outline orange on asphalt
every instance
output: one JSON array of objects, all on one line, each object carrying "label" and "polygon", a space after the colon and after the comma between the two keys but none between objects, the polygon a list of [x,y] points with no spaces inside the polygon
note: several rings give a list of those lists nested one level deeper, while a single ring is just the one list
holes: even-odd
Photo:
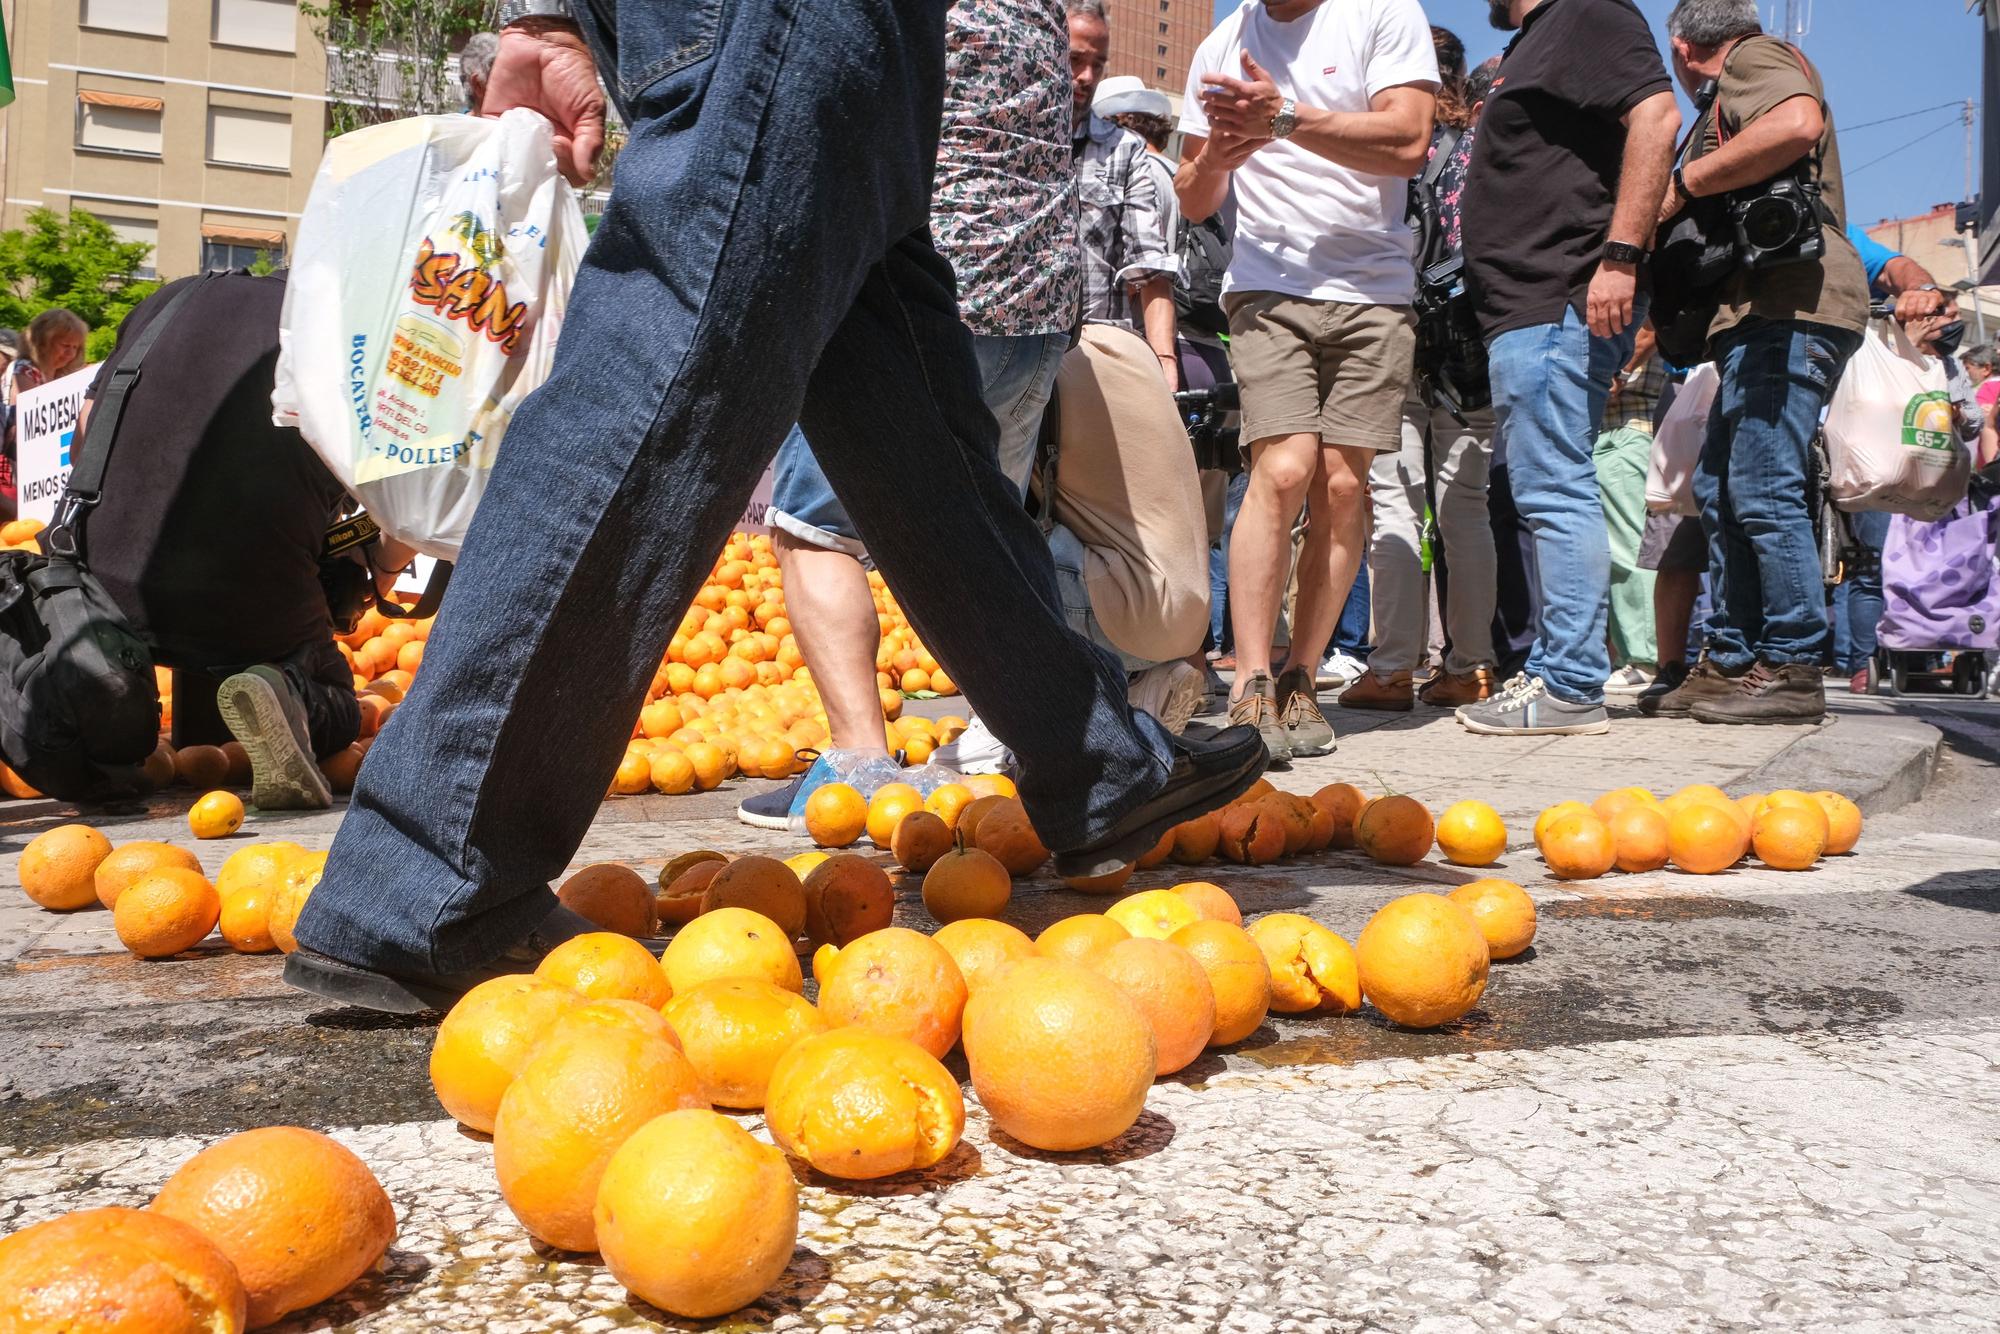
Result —
[{"label": "orange on asphalt", "polygon": [[282,882],[273,893],[266,921],[268,934],[281,951],[290,954],[298,948],[294,932],[296,924],[312,891],[321,880],[329,855],[327,851],[304,852],[291,859],[284,869]]},{"label": "orange on asphalt", "polygon": [[1825,856],[1838,856],[1851,852],[1858,843],[1863,829],[1863,814],[1855,803],[1841,794],[1829,790],[1813,794],[1829,821],[1829,838],[1825,852]]},{"label": "orange on asphalt", "polygon": [[194,1155],[170,1176],[150,1206],[152,1211],[188,1224],[206,1235],[233,1263],[246,1291],[248,1327],[258,1328],[336,1295],[374,1267],[396,1236],[395,1208],[368,1166],[348,1148],[325,1135],[296,1126],[272,1126],[233,1134]]},{"label": "orange on asphalt", "polygon": [[1572,800],[1560,802],[1545,809],[1539,814],[1533,827],[1532,836],[1539,849],[1548,829],[1556,820],[1572,814],[1581,813],[1596,814],[1590,805]]},{"label": "orange on asphalt", "polygon": [[1366,794],[1352,784],[1336,783],[1325,786],[1313,794],[1312,801],[1333,817],[1334,831],[1328,847],[1343,850],[1356,848],[1355,825],[1361,810],[1368,800]]},{"label": "orange on asphalt", "polygon": [[570,988],[531,974],[515,974],[492,978],[475,986],[457,1001],[439,1025],[428,1063],[433,1090],[447,1113],[467,1128],[490,1134],[501,1097],[557,1018],[587,1002]]},{"label": "orange on asphalt", "polygon": [[1457,865],[1477,868],[1490,866],[1506,852],[1508,837],[1506,826],[1496,811],[1484,801],[1463,800],[1448,808],[1437,822],[1435,837],[1437,845],[1447,861]]},{"label": "orange on asphalt", "polygon": [[33,1334],[236,1334],[246,1329],[247,1296],[234,1266],[213,1241],[186,1223],[149,1210],[109,1207],[75,1211],[24,1228],[0,1239],[0,1330]]},{"label": "orange on asphalt", "polygon": [[1461,1017],[1476,1005],[1487,985],[1490,956],[1487,941],[1472,914],[1459,904],[1437,894],[1417,893],[1396,898],[1372,915],[1355,943],[1363,996],[1392,1021],[1410,1028],[1432,1028]]},{"label": "orange on asphalt", "polygon": [[29,842],[20,857],[16,873],[28,897],[44,909],[70,911],[97,903],[96,874],[99,866],[112,854],[112,845],[105,835],[87,824],[66,824],[41,833]]},{"label": "orange on asphalt", "polygon": [[1815,802],[1810,807],[1786,803],[1769,805],[1758,817],[1753,828],[1752,846],[1760,862],[1774,869],[1789,871],[1809,870],[1819,861],[1828,843],[1829,823],[1823,809]]},{"label": "orange on asphalt", "polygon": [[709,914],[723,908],[746,909],[761,914],[775,923],[788,938],[805,934],[806,900],[800,878],[780,860],[766,856],[750,855],[734,859],[710,880],[703,898],[703,914]]},{"label": "orange on asphalt", "polygon": [[175,867],[199,873],[201,865],[191,852],[162,842],[137,841],[117,847],[97,865],[93,877],[93,885],[97,899],[107,908],[115,908],[116,901],[122,891],[141,875],[162,867]]},{"label": "orange on asphalt", "polygon": [[1195,908],[1201,920],[1217,920],[1240,926],[1242,922],[1241,911],[1234,898],[1218,885],[1204,881],[1194,881],[1172,886],[1171,892],[1189,901]]},{"label": "orange on asphalt", "polygon": [[1272,992],[1272,974],[1262,950],[1241,927],[1226,922],[1200,921],[1179,930],[1170,942],[1187,950],[1207,974],[1216,1003],[1215,1028],[1208,1041],[1210,1047],[1228,1046],[1245,1039],[1261,1025],[1269,1010]]},{"label": "orange on asphalt", "polygon": [[1173,832],[1172,860],[1181,865],[1198,865],[1215,857],[1220,838],[1220,821],[1217,813],[1212,812],[1176,826]]},{"label": "orange on asphalt", "polygon": [[844,945],[870,932],[892,924],[895,892],[886,872],[862,855],[842,853],[827,857],[804,876],[803,889],[806,905],[806,934],[815,945]]},{"label": "orange on asphalt", "polygon": [[1487,943],[1490,959],[1513,958],[1528,948],[1536,935],[1537,917],[1533,900],[1520,886],[1501,879],[1482,879],[1459,887],[1446,896],[1470,913]]},{"label": "orange on asphalt", "polygon": [[1095,895],[1107,895],[1120,893],[1130,881],[1139,867],[1134,863],[1102,875],[1083,877],[1069,876],[1059,877],[1066,888],[1081,893]]},{"label": "orange on asphalt", "polygon": [[660,1009],[674,993],[660,966],[645,946],[628,936],[602,930],[573,937],[549,952],[534,971],[536,976],[565,987],[588,999],[627,999]]},{"label": "orange on asphalt", "polygon": [[966,1107],[957,1081],[933,1056],[907,1039],[848,1027],[805,1038],[785,1053],[770,1076],[764,1118],[778,1146],[819,1172],[848,1180],[870,1180],[931,1167],[948,1155],[961,1139]]},{"label": "orange on asphalt", "polygon": [[1035,938],[1037,953],[1044,957],[1080,962],[1122,940],[1131,938],[1131,933],[1121,925],[1102,914],[1078,914],[1058,921],[1045,929]]},{"label": "orange on asphalt", "polygon": [[630,1135],[656,1117],[680,1109],[704,1106],[697,1076],[687,1057],[665,1040],[606,1023],[540,1043],[500,1100],[493,1133],[493,1165],[503,1199],[531,1234],[557,1249],[584,1252],[598,1249],[592,1213],[605,1164]]},{"label": "orange on asphalt", "polygon": [[1006,867],[985,850],[960,846],[953,848],[931,864],[922,882],[922,898],[926,909],[941,925],[976,918],[997,918],[1011,899],[1012,882]]},{"label": "orange on asphalt", "polygon": [[972,999],[966,1007],[965,1050],[973,1088],[995,1126],[1030,1147],[1056,1153],[1093,1148],[1114,1140],[1137,1121],[1158,1065],[1156,1041],[1143,1011],[1120,987],[1085,966],[1046,959],[1023,960]]},{"label": "orange on asphalt", "polygon": [[1133,937],[1166,940],[1183,927],[1204,919],[1200,909],[1191,899],[1167,889],[1153,889],[1128,896],[1107,908],[1104,915],[1125,929]]},{"label": "orange on asphalt", "polygon": [[976,844],[980,850],[988,853],[1004,866],[1011,876],[1018,878],[1033,874],[1051,855],[1035,830],[1023,806],[1016,800],[1009,798],[983,814],[977,825]]},{"label": "orange on asphalt", "polygon": [[1322,1013],[1338,1015],[1352,1013],[1361,1007],[1361,991],[1357,964],[1353,948],[1335,932],[1301,913],[1274,913],[1252,922],[1246,932],[1264,954],[1271,975],[1271,1011],[1288,1014]]},{"label": "orange on asphalt", "polygon": [[[909,1039],[940,1060],[958,1042],[967,993],[965,982],[950,954],[931,937],[906,928],[889,927],[861,937],[834,952],[820,979],[819,1008],[830,1027],[855,1025]],[[816,956],[815,975],[822,971]]]},{"label": "orange on asphalt", "polygon": [[948,782],[938,787],[926,798],[924,808],[944,821],[948,829],[956,831],[960,818],[977,796],[970,788],[959,782]]},{"label": "orange on asphalt", "polygon": [[1669,820],[1668,846],[1671,863],[1683,872],[1700,875],[1714,874],[1729,869],[1742,857],[1747,844],[1747,837],[1738,812],[1727,806],[1697,800],[1677,811]]},{"label": "orange on asphalt", "polygon": [[662,886],[653,903],[657,920],[663,924],[685,926],[701,915],[708,886],[727,864],[727,860],[718,855],[713,859],[694,861],[669,880],[667,873],[675,868],[672,862],[662,873]]},{"label": "orange on asphalt", "polygon": [[1593,811],[1583,810],[1560,816],[1549,825],[1537,845],[1552,875],[1564,880],[1594,880],[1606,874],[1616,865],[1617,850],[1612,831]]},{"label": "orange on asphalt", "polygon": [[843,782],[827,782],[806,798],[806,834],[823,848],[846,848],[868,831],[868,804],[861,794]]},{"label": "orange on asphalt", "polygon": [[907,783],[893,782],[882,786],[867,802],[866,833],[876,849],[887,851],[891,848],[895,829],[906,815],[923,809],[923,798],[916,788]]},{"label": "orange on asphalt", "polygon": [[1038,955],[1034,941],[1017,928],[1004,922],[981,917],[970,917],[947,923],[934,934],[933,939],[951,955],[965,982],[969,996],[999,975],[1009,964]]},{"label": "orange on asphalt", "polygon": [[1154,1035],[1156,1051],[1155,1076],[1164,1076],[1184,1068],[1203,1052],[1215,1027],[1215,996],[1204,969],[1186,949],[1165,940],[1134,938],[1117,943],[1085,961],[1085,965],[1113,983],[1139,1007]]},{"label": "orange on asphalt", "polygon": [[905,816],[892,835],[890,850],[896,861],[906,870],[920,874],[927,872],[953,848],[953,832],[941,817],[926,810],[916,810]]},{"label": "orange on asphalt", "polygon": [[1263,800],[1235,803],[1217,813],[1218,839],[1217,852],[1226,859],[1241,865],[1268,865],[1284,854],[1286,822],[1281,814],[1273,810]]},{"label": "orange on asphalt", "polygon": [[607,1160],[595,1193],[592,1233],[612,1275],[642,1301],[688,1320],[712,1318],[747,1306],[775,1284],[790,1263],[796,1244],[798,1221],[797,1185],[782,1152],[755,1139],[732,1119],[705,1109],[671,1111],[635,1130]]},{"label": "orange on asphalt", "polygon": [[1356,819],[1356,841],[1361,850],[1372,859],[1387,865],[1415,865],[1428,855],[1434,842],[1435,826],[1429,810],[1414,798],[1400,794],[1381,797],[1367,803]]},{"label": "orange on asphalt", "polygon": [[751,977],[797,992],[803,991],[803,975],[790,938],[769,918],[745,908],[724,908],[702,915],[677,932],[666,948],[659,964],[674,994],[682,994],[707,981],[732,977]]},{"label": "orange on asphalt", "polygon": [[665,1006],[664,1015],[697,1073],[704,1096],[710,1103],[739,1110],[762,1107],[770,1076],[779,1059],[798,1041],[825,1030],[828,1025],[817,1009],[799,994],[758,979],[731,978],[712,980],[676,996]]},{"label": "orange on asphalt", "polygon": [[559,902],[607,931],[634,937],[645,937],[653,934],[656,924],[655,894],[651,885],[634,869],[621,863],[612,862],[589,865],[575,872],[563,882],[557,893]]},{"label": "orange on asphalt", "polygon": [[169,865],[140,876],[125,888],[113,910],[114,928],[121,943],[140,958],[164,958],[192,948],[217,927],[222,903],[214,888],[200,873]]}]

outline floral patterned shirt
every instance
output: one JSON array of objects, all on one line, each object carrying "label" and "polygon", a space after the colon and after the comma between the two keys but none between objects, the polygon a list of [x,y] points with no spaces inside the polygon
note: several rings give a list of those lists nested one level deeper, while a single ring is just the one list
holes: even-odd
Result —
[{"label": "floral patterned shirt", "polygon": [[1010,336],[1064,332],[1075,325],[1081,299],[1075,182],[1069,143],[1071,92],[1064,0],[956,0],[947,16],[946,90],[931,215],[934,243],[956,271],[961,318],[975,334]]}]

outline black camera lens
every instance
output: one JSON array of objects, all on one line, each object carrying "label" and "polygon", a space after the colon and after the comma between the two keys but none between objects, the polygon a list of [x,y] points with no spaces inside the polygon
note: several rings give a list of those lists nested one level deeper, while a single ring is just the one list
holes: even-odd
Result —
[{"label": "black camera lens", "polygon": [[1794,201],[1782,196],[1767,196],[1751,202],[1742,214],[1741,225],[1743,239],[1756,250],[1776,250],[1791,243],[1799,234],[1803,220],[1802,212]]}]

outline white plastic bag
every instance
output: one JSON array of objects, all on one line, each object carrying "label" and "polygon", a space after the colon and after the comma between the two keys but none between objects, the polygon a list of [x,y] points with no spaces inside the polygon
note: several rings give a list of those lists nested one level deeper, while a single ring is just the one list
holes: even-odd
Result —
[{"label": "white plastic bag", "polygon": [[1647,478],[1646,499],[1649,512],[1699,515],[1699,507],[1693,492],[1693,478],[1706,440],[1709,418],[1719,387],[1719,376],[1714,363],[1703,363],[1692,370],[1677,392],[1657,430]]},{"label": "white plastic bag", "polygon": [[1848,511],[1889,511],[1932,522],[1950,512],[1966,496],[1972,458],[1957,436],[1957,422],[1942,361],[1918,350],[1895,320],[1874,320],[1861,346],[1848,363],[1830,405],[1825,428],[1831,466],[1831,489],[1836,505]]},{"label": "white plastic bag", "polygon": [[534,112],[515,109],[494,120],[461,115],[417,117],[366,128],[329,142],[300,224],[283,312],[273,405],[276,422],[295,427],[387,533],[441,560],[456,557],[514,410],[548,375],[572,282],[587,238],[575,195],[556,169],[549,123]]}]

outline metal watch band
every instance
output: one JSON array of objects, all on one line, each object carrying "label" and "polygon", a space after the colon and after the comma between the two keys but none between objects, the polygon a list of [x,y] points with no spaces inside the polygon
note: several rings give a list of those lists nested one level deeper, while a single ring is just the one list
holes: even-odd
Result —
[{"label": "metal watch band", "polygon": [[572,19],[572,14],[568,0],[501,0],[497,13],[496,26],[502,28],[526,18],[537,17]]},{"label": "metal watch band", "polygon": [[1271,121],[1271,134],[1274,139],[1287,139],[1297,125],[1296,106],[1294,99],[1287,97],[1282,100],[1280,108]]}]

